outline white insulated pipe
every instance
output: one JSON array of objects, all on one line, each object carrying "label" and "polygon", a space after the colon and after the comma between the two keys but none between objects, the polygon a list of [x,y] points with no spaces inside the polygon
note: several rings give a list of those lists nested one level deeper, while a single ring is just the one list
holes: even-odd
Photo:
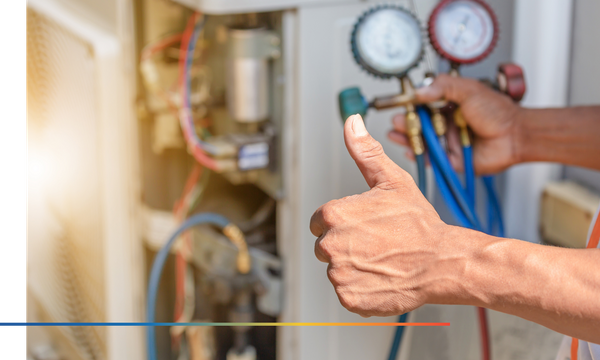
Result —
[{"label": "white insulated pipe", "polygon": [[[514,30],[513,35],[513,61],[524,68],[527,85],[527,93],[522,102],[523,106],[532,108],[563,107],[568,105],[572,27],[573,0],[515,0]],[[540,242],[539,227],[540,196],[546,183],[560,178],[562,171],[562,165],[546,163],[530,163],[516,166],[507,171],[507,177],[504,208],[504,214],[507,237],[516,238],[533,242]]]}]

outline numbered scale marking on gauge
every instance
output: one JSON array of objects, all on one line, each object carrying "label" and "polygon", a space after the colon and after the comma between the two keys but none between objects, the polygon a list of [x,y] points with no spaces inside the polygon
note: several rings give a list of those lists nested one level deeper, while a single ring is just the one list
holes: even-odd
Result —
[{"label": "numbered scale marking on gauge", "polygon": [[420,24],[414,16],[402,8],[389,5],[385,5],[373,9],[365,13],[356,24],[351,39],[352,49],[356,60],[363,68],[373,75],[386,78],[391,77],[401,77],[420,62],[423,52],[423,42]]},{"label": "numbered scale marking on gauge", "polygon": [[485,2],[478,0],[444,0],[433,10],[429,23],[429,33],[431,42],[436,51],[443,57],[457,64],[464,64],[477,62],[488,56],[496,45],[498,31],[497,20],[492,10]]}]

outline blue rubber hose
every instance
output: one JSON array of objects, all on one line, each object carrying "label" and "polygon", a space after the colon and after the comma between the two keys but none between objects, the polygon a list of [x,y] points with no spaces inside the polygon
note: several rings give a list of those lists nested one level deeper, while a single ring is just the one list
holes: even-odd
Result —
[{"label": "blue rubber hose", "polygon": [[[231,222],[221,215],[213,213],[201,213],[192,216],[185,221],[180,226],[171,236],[155,257],[150,274],[148,287],[146,313],[147,322],[151,323],[155,323],[155,316],[157,296],[159,284],[163,269],[165,263],[172,247],[178,237],[185,231],[195,226],[202,224],[211,224],[223,229]],[[147,326],[147,349],[149,360],[157,360],[157,352],[155,340],[155,326]]]},{"label": "blue rubber hose", "polygon": [[468,196],[461,183],[456,173],[452,167],[447,157],[438,140],[432,125],[429,113],[426,108],[419,106],[417,110],[421,119],[424,139],[427,145],[431,161],[437,163],[441,174],[445,180],[454,197],[469,220],[469,222],[476,225],[480,228],[479,223],[474,210],[470,205],[468,200]]},{"label": "blue rubber hose", "polygon": [[[483,230],[475,211],[475,177],[472,158],[472,147],[464,147],[466,187],[467,191],[463,189],[457,176],[440,144],[439,140],[435,134],[428,111],[422,107],[418,107],[417,110],[421,119],[424,138],[430,154],[430,158],[435,177],[443,197],[450,210],[460,223],[477,230]],[[483,181],[488,195],[488,232],[493,232],[495,223],[498,223],[498,233],[504,234],[500,205],[493,184],[493,177],[484,177]],[[483,342],[484,358],[489,358],[489,341],[485,309],[480,308],[479,313],[482,330],[481,330]]]},{"label": "blue rubber hose", "polygon": [[[416,159],[418,174],[418,178],[417,180],[418,186],[423,195],[426,196],[427,186],[425,158],[425,154],[416,155]],[[397,356],[401,343],[404,330],[403,326],[396,327],[394,336],[392,344],[388,358],[388,360],[395,360]],[[406,313],[399,316],[398,322],[402,323],[407,321],[408,313]]]},{"label": "blue rubber hose", "polygon": [[426,172],[425,159],[425,155],[423,154],[422,154],[414,156],[416,157],[416,161],[418,173],[418,186],[424,196],[426,196],[427,186]]},{"label": "blue rubber hose", "polygon": [[[441,174],[436,162],[432,160],[431,164],[434,174],[435,179],[443,199],[450,211],[453,216],[460,226],[468,228],[472,228],[474,225],[470,224],[466,216],[462,211],[452,195],[447,185],[444,181]],[[443,136],[438,136],[438,141],[446,153],[447,151],[447,145],[445,136],[441,135]]]},{"label": "blue rubber hose", "polygon": [[501,237],[505,236],[504,226],[502,216],[502,211],[498,196],[495,190],[494,181],[494,176],[483,176],[482,179],[487,191],[488,197],[488,201],[491,206],[494,215],[493,217],[498,226],[498,230],[497,235]]},{"label": "blue rubber hose", "polygon": [[420,117],[423,131],[423,136],[428,148],[431,162],[436,162],[443,177],[446,181],[451,192],[462,210],[471,224],[473,229],[481,231],[482,227],[476,215],[474,207],[469,205],[468,196],[464,190],[456,173],[452,167],[444,151],[439,143],[428,112],[424,107],[418,106],[417,110]]},{"label": "blue rubber hose", "polygon": [[431,161],[431,164],[438,187],[443,199],[453,216],[460,226],[468,228],[473,228],[473,224],[471,224],[466,216],[456,201],[449,188],[447,184],[444,180],[440,172],[440,169],[435,161]]},{"label": "blue rubber hose", "polygon": [[469,144],[469,146],[463,146],[463,153],[465,174],[465,178],[466,190],[470,206],[475,210],[475,201],[476,197],[475,188],[475,173],[474,169],[472,148]]},{"label": "blue rubber hose", "polygon": [[[402,339],[404,328],[403,326],[398,326],[397,328],[396,326],[394,337],[388,358],[388,360],[396,360]],[[399,316],[398,321],[402,323],[407,321],[408,316],[408,312]]]}]

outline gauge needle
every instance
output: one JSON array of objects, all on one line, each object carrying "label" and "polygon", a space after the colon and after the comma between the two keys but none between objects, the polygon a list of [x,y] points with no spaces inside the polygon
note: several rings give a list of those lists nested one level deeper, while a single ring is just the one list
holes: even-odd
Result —
[{"label": "gauge needle", "polygon": [[468,15],[466,15],[463,21],[459,24],[458,29],[458,34],[456,38],[455,39],[454,44],[457,45],[459,41],[467,27],[467,24],[470,18],[470,16]]}]

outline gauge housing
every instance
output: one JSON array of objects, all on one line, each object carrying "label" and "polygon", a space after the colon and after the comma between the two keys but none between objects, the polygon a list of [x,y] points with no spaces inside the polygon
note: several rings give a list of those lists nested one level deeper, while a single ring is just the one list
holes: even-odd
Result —
[{"label": "gauge housing", "polygon": [[[389,4],[384,4],[372,8],[368,10],[359,17],[353,28],[351,35],[351,49],[356,63],[373,76],[385,79],[395,77],[400,78],[406,76],[408,72],[419,64],[423,57],[424,52],[423,33],[420,21],[408,10],[400,6]],[[365,57],[364,51],[361,47],[359,37],[364,26],[370,18],[379,12],[389,10],[401,12],[401,16],[410,22],[418,29],[417,36],[418,48],[414,55],[402,68],[396,71],[385,71],[377,68],[377,65],[370,63]]]},{"label": "gauge housing", "polygon": [[[428,30],[430,41],[433,47],[440,56],[447,59],[452,62],[458,64],[470,64],[478,62],[486,58],[494,49],[498,40],[499,28],[497,18],[491,7],[484,0],[442,0],[434,9],[432,12],[428,22]],[[436,31],[437,21],[442,13],[450,4],[461,3],[473,3],[482,7],[490,18],[493,32],[491,40],[485,49],[477,55],[469,58],[467,57],[458,57],[452,54],[444,48],[442,41],[438,37]]]}]

